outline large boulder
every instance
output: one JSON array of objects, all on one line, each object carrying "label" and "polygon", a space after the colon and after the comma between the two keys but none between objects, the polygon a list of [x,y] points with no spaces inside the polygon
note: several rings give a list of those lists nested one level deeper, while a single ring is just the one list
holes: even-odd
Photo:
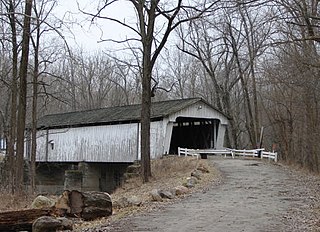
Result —
[{"label": "large boulder", "polygon": [[105,192],[89,191],[85,192],[81,192],[76,190],[70,191],[65,191],[58,201],[55,207],[58,215],[63,215],[74,216],[82,218],[85,220],[93,220],[97,218],[104,217],[112,215],[112,202],[111,198],[109,194]]},{"label": "large boulder", "polygon": [[189,177],[187,178],[185,184],[184,182],[184,186],[188,188],[192,188],[196,186],[195,185],[198,183],[198,179],[192,176],[193,177]]},{"label": "large boulder", "polygon": [[161,201],[159,202],[163,201],[164,198],[169,199],[173,199],[174,197],[174,196],[170,191],[155,189],[153,189],[150,193],[151,197],[153,201]]},{"label": "large boulder", "polygon": [[201,165],[196,169],[202,172],[203,173],[209,173],[209,169],[206,167]]},{"label": "large boulder", "polygon": [[133,206],[140,206],[142,204],[142,200],[138,198],[139,197],[132,195],[134,196],[126,197],[122,197],[119,199],[113,202],[113,206],[116,208],[123,208]]},{"label": "large boulder", "polygon": [[178,186],[173,189],[174,194],[178,196],[181,195],[187,194],[189,191],[190,190],[186,187],[181,185],[182,186]]},{"label": "large boulder", "polygon": [[159,193],[161,197],[162,198],[173,199],[174,197],[174,195],[169,191],[164,190],[160,190]]},{"label": "large boulder", "polygon": [[156,189],[153,189],[150,193],[151,199],[154,201],[161,201],[159,202],[163,201],[162,197],[160,195],[160,190]]},{"label": "large boulder", "polygon": [[195,177],[196,179],[201,180],[201,176],[202,172],[199,170],[194,170],[191,172],[191,176]]},{"label": "large boulder", "polygon": [[42,216],[34,221],[32,227],[32,231],[35,232],[54,232],[58,230],[72,230],[73,228],[73,222],[70,220],[66,218],[56,218],[49,216]]},{"label": "large boulder", "polygon": [[[97,218],[104,217],[112,215],[112,201],[110,196],[108,193],[104,192],[91,191],[85,192],[72,191],[70,195],[71,201],[74,205],[74,210],[78,212],[80,210],[81,217],[86,220],[93,220]],[[71,212],[73,211],[73,207],[71,207]]]},{"label": "large boulder", "polygon": [[51,199],[41,195],[40,195],[36,197],[33,201],[31,205],[32,208],[37,209],[45,208],[49,208],[53,206],[54,206],[55,202]]},{"label": "large boulder", "polygon": [[133,195],[133,196],[128,197],[127,201],[128,200],[129,207],[130,206],[140,206],[142,204],[142,200],[136,196]]}]

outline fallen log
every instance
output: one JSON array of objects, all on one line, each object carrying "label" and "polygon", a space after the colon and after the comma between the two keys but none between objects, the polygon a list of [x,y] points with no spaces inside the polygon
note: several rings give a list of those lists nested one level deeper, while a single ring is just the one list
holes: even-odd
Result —
[{"label": "fallen log", "polygon": [[48,216],[53,214],[53,208],[47,208],[45,209],[28,209],[16,211],[12,211],[2,212],[0,214],[0,231],[5,231],[9,232],[14,231],[32,231],[32,223],[37,219],[42,216]]},{"label": "fallen log", "polygon": [[34,221],[43,216],[66,216],[78,217],[82,218],[86,220],[92,220],[97,218],[104,217],[108,216],[112,214],[112,202],[111,198],[109,194],[104,192],[81,192],[74,190],[70,191],[65,191],[60,198],[54,207],[47,208],[33,209],[29,209],[14,211],[0,212],[0,231],[12,232],[15,231],[32,231],[32,225]]}]

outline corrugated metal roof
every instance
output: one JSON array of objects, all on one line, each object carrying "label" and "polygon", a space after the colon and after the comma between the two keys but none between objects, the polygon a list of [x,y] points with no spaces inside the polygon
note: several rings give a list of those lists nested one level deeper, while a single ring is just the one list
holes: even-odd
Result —
[{"label": "corrugated metal roof", "polygon": [[[90,125],[119,123],[131,121],[136,121],[140,120],[141,108],[141,104],[133,105],[105,108],[92,110],[80,111],[64,113],[47,115],[39,119],[37,127],[39,128],[53,128],[70,127]],[[168,100],[170,101],[153,102],[151,109],[151,119],[155,119],[162,118],[169,115],[181,110],[195,103],[200,101],[205,102],[200,98],[188,98],[190,99]]]}]

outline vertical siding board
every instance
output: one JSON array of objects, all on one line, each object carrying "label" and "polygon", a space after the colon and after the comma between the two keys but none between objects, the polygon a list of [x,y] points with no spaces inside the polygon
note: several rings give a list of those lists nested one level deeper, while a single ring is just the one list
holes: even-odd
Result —
[{"label": "vertical siding board", "polygon": [[216,148],[219,149],[223,149],[224,147],[224,138],[226,130],[226,125],[223,125],[219,124],[219,127],[217,136],[216,140],[217,140],[216,144],[217,142]]},{"label": "vertical siding board", "polygon": [[37,132],[37,161],[40,160],[45,160],[46,139],[45,135],[45,131],[42,130]]},{"label": "vertical siding board", "polygon": [[157,122],[152,122],[150,126],[150,146],[151,158],[155,158],[160,156],[163,155],[163,150],[164,136],[164,121],[155,121]]},{"label": "vertical siding board", "polygon": [[168,118],[167,117],[164,121],[163,125],[164,127],[163,133],[164,138],[163,147],[163,154],[169,154],[170,145],[172,134],[173,126],[173,122],[170,122]]}]

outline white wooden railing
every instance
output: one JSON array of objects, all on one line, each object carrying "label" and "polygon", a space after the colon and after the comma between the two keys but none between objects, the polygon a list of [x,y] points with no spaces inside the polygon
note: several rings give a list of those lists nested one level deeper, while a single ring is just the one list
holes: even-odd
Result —
[{"label": "white wooden railing", "polygon": [[224,156],[231,155],[233,159],[236,156],[242,156],[247,157],[245,156],[254,157],[259,157],[260,154],[261,159],[266,158],[271,159],[277,162],[277,153],[275,152],[266,152],[264,148],[260,149],[244,150],[230,149],[228,148],[220,150],[212,149],[194,149],[182,148],[178,147],[178,154],[179,156],[183,155],[188,156],[188,155],[193,156],[197,156],[195,157],[199,158],[200,154],[215,155],[213,154],[226,155]]},{"label": "white wooden railing", "polygon": [[278,161],[277,152],[269,152],[263,151],[261,154],[261,159],[264,158],[272,159],[276,162]]},{"label": "white wooden railing", "polygon": [[195,149],[182,148],[178,147],[178,156],[180,156],[184,154],[186,156],[190,155],[191,156],[196,156],[197,158],[198,159],[200,155],[200,153],[197,153]]}]

